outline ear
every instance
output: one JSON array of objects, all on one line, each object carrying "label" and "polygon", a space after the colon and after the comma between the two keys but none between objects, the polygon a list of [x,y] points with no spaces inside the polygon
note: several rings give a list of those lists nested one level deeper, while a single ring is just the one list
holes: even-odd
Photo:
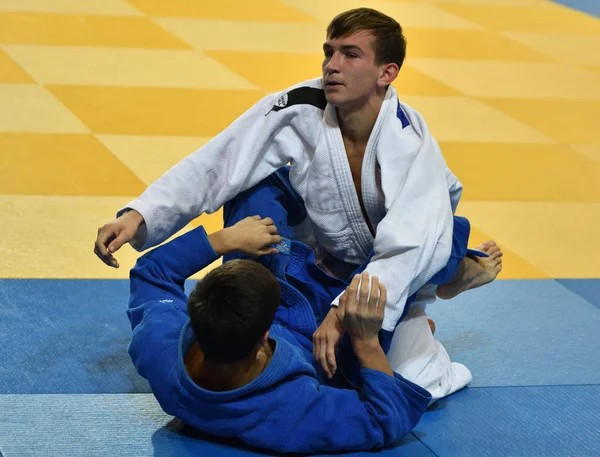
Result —
[{"label": "ear", "polygon": [[389,63],[380,66],[380,75],[377,82],[378,86],[382,87],[386,87],[390,85],[397,77],[399,72],[399,68],[397,64],[393,63]]}]

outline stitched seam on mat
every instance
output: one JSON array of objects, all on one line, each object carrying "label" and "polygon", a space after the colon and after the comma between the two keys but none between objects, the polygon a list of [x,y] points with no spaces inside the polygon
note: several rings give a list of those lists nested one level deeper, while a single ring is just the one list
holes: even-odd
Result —
[{"label": "stitched seam on mat", "polygon": [[427,445],[417,436],[416,436],[414,432],[411,432],[411,436],[412,435],[436,457],[441,457],[436,453]]},{"label": "stitched seam on mat", "polygon": [[513,385],[491,386],[469,386],[469,388],[474,390],[479,389],[491,389],[512,388],[510,389],[519,388],[527,388],[550,387],[579,387],[600,386],[600,383],[587,383],[583,384],[543,384],[521,385]]}]

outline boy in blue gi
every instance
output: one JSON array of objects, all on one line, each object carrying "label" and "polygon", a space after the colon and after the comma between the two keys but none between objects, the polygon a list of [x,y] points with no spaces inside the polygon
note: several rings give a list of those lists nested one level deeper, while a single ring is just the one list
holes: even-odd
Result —
[{"label": "boy in blue gi", "polygon": [[[292,225],[304,218],[302,202],[289,186],[285,170],[280,170],[253,188],[241,194],[225,206],[225,229],[207,236],[202,227],[187,233],[141,257],[131,272],[131,294],[128,312],[133,331],[129,352],[138,372],[147,379],[154,394],[164,411],[205,432],[220,436],[235,437],[252,446],[280,452],[329,452],[373,449],[394,444],[413,429],[431,400],[429,392],[392,371],[384,353],[386,339],[380,331],[385,303],[385,288],[373,277],[352,275],[350,284],[328,275],[314,263],[314,252],[293,239]],[[319,322],[328,312],[331,298],[346,289],[339,315],[349,340],[348,352],[355,355],[341,358],[357,365],[353,374],[360,390],[330,387],[320,365],[313,358],[312,336]],[[184,280],[224,255],[224,263],[200,281],[188,300],[184,292]],[[451,275],[458,265],[451,262],[439,277]],[[246,256],[260,256],[255,261],[243,260]]]}]

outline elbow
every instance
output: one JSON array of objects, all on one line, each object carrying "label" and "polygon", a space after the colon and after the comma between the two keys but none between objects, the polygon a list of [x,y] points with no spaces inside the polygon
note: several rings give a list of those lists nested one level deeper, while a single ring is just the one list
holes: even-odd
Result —
[{"label": "elbow", "polygon": [[373,449],[389,447],[394,445],[401,441],[414,427],[418,421],[408,420],[406,413],[399,410],[392,405],[388,405],[384,410],[381,408],[368,408],[371,416],[371,430],[369,447]]},{"label": "elbow", "polygon": [[140,258],[137,262],[135,266],[131,269],[129,273],[130,285],[130,292],[129,309],[134,305],[139,303],[139,298],[140,294],[144,291],[144,285],[149,282],[149,276],[148,267],[147,263]]},{"label": "elbow", "polygon": [[387,404],[383,408],[380,406],[370,412],[374,423],[378,432],[374,437],[374,444],[380,447],[388,447],[396,444],[406,437],[411,432],[412,432],[421,419],[429,403],[426,395],[412,401],[406,398],[402,402]]},{"label": "elbow", "polygon": [[152,259],[151,256],[154,251],[150,251],[137,259],[136,263],[129,272],[129,276],[132,288],[135,284],[149,282],[153,279],[160,276],[158,266]]},{"label": "elbow", "polygon": [[380,447],[390,447],[399,444],[406,436],[412,432],[420,420],[423,413],[419,414],[412,414],[407,417],[401,418],[397,417],[388,419],[385,424],[381,424],[382,426],[381,443]]}]

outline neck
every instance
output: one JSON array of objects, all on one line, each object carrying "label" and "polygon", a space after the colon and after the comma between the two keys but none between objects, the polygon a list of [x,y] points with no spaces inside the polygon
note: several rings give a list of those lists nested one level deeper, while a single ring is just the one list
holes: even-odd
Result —
[{"label": "neck", "polygon": [[259,376],[266,368],[272,359],[273,351],[270,341],[266,345],[262,346],[249,357],[242,360],[226,364],[215,363],[205,359],[204,355],[196,343],[189,351],[185,361],[186,368],[193,381],[199,386],[208,390],[217,391],[225,391],[237,389],[251,382]]},{"label": "neck", "polygon": [[375,124],[385,96],[385,92],[381,95],[377,94],[369,98],[365,104],[346,107],[336,107],[336,112],[341,132],[344,139],[356,144],[366,144],[368,141]]}]

